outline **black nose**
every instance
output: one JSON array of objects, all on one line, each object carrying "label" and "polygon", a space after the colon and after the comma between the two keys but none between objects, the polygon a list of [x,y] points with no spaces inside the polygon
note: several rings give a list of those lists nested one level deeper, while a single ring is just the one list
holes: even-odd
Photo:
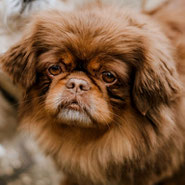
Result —
[{"label": "black nose", "polygon": [[66,86],[67,88],[72,90],[77,93],[88,91],[90,90],[90,88],[89,84],[86,80],[74,78],[71,78],[71,80],[70,78],[66,84]]}]

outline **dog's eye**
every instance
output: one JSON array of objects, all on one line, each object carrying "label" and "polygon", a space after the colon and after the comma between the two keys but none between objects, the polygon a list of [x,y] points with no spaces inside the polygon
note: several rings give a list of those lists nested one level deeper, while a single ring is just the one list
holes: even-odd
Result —
[{"label": "dog's eye", "polygon": [[102,77],[103,81],[110,84],[111,83],[117,82],[115,81],[117,80],[114,74],[108,71],[106,71],[102,73]]},{"label": "dog's eye", "polygon": [[59,75],[62,71],[61,67],[58,65],[53,65],[49,67],[48,70],[50,74],[54,76]]}]

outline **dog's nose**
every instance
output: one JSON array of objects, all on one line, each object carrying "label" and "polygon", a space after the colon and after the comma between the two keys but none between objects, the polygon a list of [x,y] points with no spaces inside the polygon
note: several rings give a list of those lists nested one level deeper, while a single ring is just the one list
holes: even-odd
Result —
[{"label": "dog's nose", "polygon": [[71,80],[70,78],[66,84],[66,87],[69,89],[73,90],[73,91],[78,93],[83,92],[91,90],[90,89],[89,83],[85,80],[83,79],[71,78]]}]

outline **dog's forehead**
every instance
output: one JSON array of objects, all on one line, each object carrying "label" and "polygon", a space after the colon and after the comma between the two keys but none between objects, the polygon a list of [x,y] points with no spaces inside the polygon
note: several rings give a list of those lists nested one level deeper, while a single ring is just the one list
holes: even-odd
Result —
[{"label": "dog's forehead", "polygon": [[78,22],[72,23],[68,26],[67,25],[68,29],[65,32],[61,42],[62,45],[72,52],[74,56],[80,60],[89,60],[103,53],[106,54],[110,53],[114,49],[117,44],[116,42],[118,42],[119,38],[116,38],[115,33],[114,35],[115,29],[114,31],[103,25],[96,27],[95,23],[94,23],[92,19],[91,23],[93,25],[89,26],[86,22],[83,22],[84,19],[80,21],[82,22],[78,24]]},{"label": "dog's forehead", "polygon": [[120,21],[115,19],[116,18],[109,19],[105,16],[101,16],[98,14],[88,14],[81,12],[71,17],[68,13],[65,17],[60,14],[56,14],[49,17],[48,16],[37,21],[35,25],[35,33],[33,38],[34,46],[36,46],[36,50],[40,49],[40,51],[51,50],[54,48],[64,51],[68,51],[78,63],[82,62],[85,63],[92,60],[98,56],[115,57],[123,57],[123,54],[126,60],[130,60],[132,54],[136,59],[136,51],[140,50],[138,48],[141,43],[138,38],[139,38],[138,30],[130,26],[128,22],[124,23],[124,20]]},{"label": "dog's forehead", "polygon": [[64,45],[65,47],[70,48],[74,50],[81,50],[81,54],[88,53],[88,51],[97,50],[97,47],[103,49],[108,49],[109,45],[111,47],[112,43],[118,39],[119,31],[119,25],[115,26],[114,20],[108,20],[103,17],[97,15],[92,17],[88,14],[78,13],[73,16],[69,15],[64,16],[60,15],[54,16],[51,15],[51,18],[45,18],[40,17],[41,19],[36,22],[34,31],[36,36],[38,40],[42,40],[43,43],[60,46]]}]

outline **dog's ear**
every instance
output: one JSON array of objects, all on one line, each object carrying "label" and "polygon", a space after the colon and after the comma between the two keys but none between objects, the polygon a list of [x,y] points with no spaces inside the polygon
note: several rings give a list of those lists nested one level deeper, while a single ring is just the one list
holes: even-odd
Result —
[{"label": "dog's ear", "polygon": [[145,44],[143,44],[143,56],[141,61],[136,67],[135,75],[135,79],[133,87],[133,92],[132,90],[134,102],[137,108],[143,115],[147,115],[148,112],[159,109],[160,105],[166,105],[168,106],[171,102],[177,98],[181,91],[181,85],[176,70],[176,68],[172,52],[172,50],[168,47],[170,44],[162,39],[158,39],[157,42],[153,41],[146,49],[146,45],[150,43],[149,41]]},{"label": "dog's ear", "polygon": [[13,82],[21,86],[25,89],[27,89],[34,83],[36,78],[35,63],[35,55],[33,50],[31,46],[31,39],[27,38],[25,38],[11,48],[4,54],[0,57],[0,62],[4,71],[8,73],[8,75],[12,78]]}]

